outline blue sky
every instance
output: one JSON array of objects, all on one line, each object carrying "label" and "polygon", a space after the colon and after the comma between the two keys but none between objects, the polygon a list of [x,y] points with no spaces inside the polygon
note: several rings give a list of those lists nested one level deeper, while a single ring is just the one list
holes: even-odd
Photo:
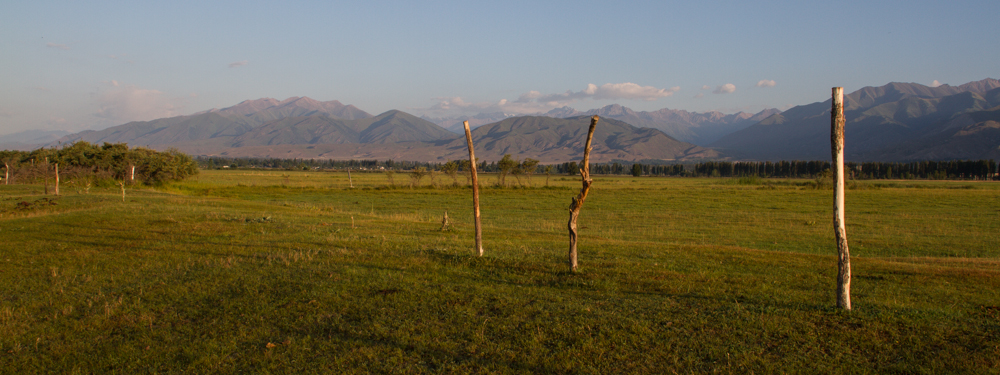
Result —
[{"label": "blue sky", "polygon": [[784,108],[828,99],[830,86],[844,86],[846,91],[893,82],[961,84],[986,78],[1000,78],[1000,25],[994,19],[1000,12],[1000,1],[670,1],[578,2],[533,0],[485,3],[464,1],[270,2],[152,1],[4,1],[0,9],[0,135],[31,129],[80,131],[230,106],[247,99],[305,96],[321,101],[338,100],[375,114],[394,109],[435,117],[501,110],[512,113],[530,113],[564,105],[583,110],[616,103],[641,111],[667,108],[693,111],[756,112],[769,107]]}]

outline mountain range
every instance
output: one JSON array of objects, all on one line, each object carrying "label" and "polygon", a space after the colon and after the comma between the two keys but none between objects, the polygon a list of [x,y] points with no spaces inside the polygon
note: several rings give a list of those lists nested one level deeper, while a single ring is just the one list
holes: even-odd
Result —
[{"label": "mountain range", "polygon": [[[0,148],[53,147],[75,141],[123,143],[157,149],[176,148],[189,154],[251,157],[343,159],[386,159],[428,161],[462,159],[467,152],[464,137],[431,121],[394,109],[376,116],[337,101],[322,102],[301,96],[282,100],[268,98],[244,101],[234,106],[182,116],[129,123],[97,131],[88,131],[72,134],[33,131],[0,137]],[[829,160],[829,132],[830,104],[830,100],[793,107],[783,112],[771,109],[754,114],[697,113],[678,110],[636,111],[616,104],[584,112],[564,107],[533,116],[515,116],[505,113],[484,113],[470,119],[477,155],[484,160],[498,159],[508,153],[518,158],[530,157],[549,163],[577,160],[582,153],[583,130],[593,114],[601,117],[594,143],[594,161],[659,159],[668,161],[714,159],[741,160]],[[944,85],[933,87],[912,83],[892,83],[877,87],[865,87],[845,96],[846,136],[845,153],[848,161],[896,161],[1000,158],[1000,81],[990,78],[957,86]]]},{"label": "mountain range", "polygon": [[[780,111],[773,108],[764,110],[755,114],[740,112],[730,115],[715,111],[700,113],[665,108],[655,111],[636,111],[618,104],[615,104],[582,112],[566,106],[533,115],[561,118],[598,115],[602,118],[609,118],[626,122],[634,126],[657,129],[678,140],[702,146],[708,145],[725,135],[752,125]],[[470,128],[475,128],[480,126],[497,122],[520,115],[499,112],[444,118],[421,117],[441,126],[454,133],[464,134],[464,120],[469,121]]]},{"label": "mountain range", "polygon": [[[896,161],[1000,158],[1000,130],[997,126],[1000,102],[1000,81],[992,78],[957,86],[944,85],[933,87],[912,83],[892,83],[879,87],[866,87],[846,95],[844,99],[845,129],[845,159],[853,161]],[[830,158],[830,120],[831,100],[794,107],[779,114],[775,114],[751,126],[727,135],[709,145],[732,158],[743,160],[824,160]]]},{"label": "mountain range", "polygon": [[[54,144],[81,141],[93,143],[125,143],[157,149],[175,148],[194,155],[220,155],[240,157],[364,159],[386,159],[432,161],[445,161],[467,157],[466,139],[433,123],[401,111],[393,110],[374,116],[349,105],[295,97],[280,101],[268,98],[244,101],[232,107],[201,112],[192,115],[129,123],[98,131],[88,131],[64,136]],[[534,158],[549,163],[577,160],[582,153],[584,138],[590,115],[564,119],[540,116],[514,117],[477,128],[472,133],[480,158],[487,160],[498,159],[508,153],[518,158]],[[592,159],[596,161],[657,159],[676,160],[715,158],[719,156],[715,151],[677,140],[656,129],[638,128],[614,119],[603,119],[595,137]]]}]

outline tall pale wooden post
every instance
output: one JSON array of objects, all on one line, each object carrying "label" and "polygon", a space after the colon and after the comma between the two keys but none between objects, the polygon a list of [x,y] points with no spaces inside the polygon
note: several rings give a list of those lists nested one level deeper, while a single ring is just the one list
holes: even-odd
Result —
[{"label": "tall pale wooden post", "polygon": [[582,179],[582,187],[580,193],[572,199],[572,202],[569,208],[570,212],[570,216],[568,224],[569,238],[570,243],[568,256],[570,265],[573,272],[577,271],[578,265],[577,258],[577,242],[578,238],[577,227],[577,219],[581,208],[586,198],[593,180],[591,178],[589,172],[589,159],[593,135],[600,116],[594,115],[591,120],[584,150],[584,157],[580,168],[580,172]]},{"label": "tall pale wooden post", "polygon": [[480,214],[478,181],[476,161],[471,133],[468,121],[464,121],[464,126],[469,152],[472,184],[473,196],[473,202],[475,226],[475,246],[479,256],[483,256],[481,219]]},{"label": "tall pale wooden post", "polygon": [[58,163],[54,163],[55,181],[55,195],[60,195],[59,189],[60,181]]},{"label": "tall pale wooden post", "polygon": [[837,307],[847,310],[851,310],[850,291],[851,274],[849,249],[846,234],[844,205],[845,199],[844,154],[844,136],[845,118],[843,112],[843,87],[833,87],[832,92],[833,102],[831,112],[831,134],[834,188],[834,200],[833,204],[834,214],[833,222],[838,253],[837,300]]}]

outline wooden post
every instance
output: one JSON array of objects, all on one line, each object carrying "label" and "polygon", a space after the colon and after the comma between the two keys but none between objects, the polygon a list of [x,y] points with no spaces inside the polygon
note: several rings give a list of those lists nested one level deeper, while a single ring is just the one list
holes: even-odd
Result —
[{"label": "wooden post", "polygon": [[131,165],[131,174],[130,183],[133,184],[134,184],[135,170],[135,165]]},{"label": "wooden post", "polygon": [[60,179],[58,165],[58,163],[55,163],[54,167],[55,175],[55,191],[54,191],[56,196],[60,195],[59,189]]},{"label": "wooden post", "polygon": [[585,145],[583,162],[580,168],[580,172],[582,179],[582,187],[580,193],[572,199],[572,202],[569,208],[570,212],[570,216],[568,224],[570,246],[569,249],[569,263],[573,272],[577,271],[578,266],[577,257],[577,242],[578,238],[577,227],[577,219],[580,211],[589,191],[592,181],[589,172],[589,156],[591,149],[591,145],[593,136],[599,116],[595,115],[592,117]]},{"label": "wooden post", "polygon": [[844,151],[844,136],[845,118],[843,112],[843,87],[834,87],[832,91],[833,101],[831,112],[831,135],[833,166],[834,192],[834,200],[833,204],[834,214],[833,222],[838,253],[837,300],[837,307],[846,310],[851,310],[850,291],[851,272],[850,265],[850,256],[846,234],[844,204],[845,200]]},{"label": "wooden post", "polygon": [[443,231],[447,230],[450,223],[449,222],[447,211],[445,211],[444,214],[442,221],[441,231]]},{"label": "wooden post", "polygon": [[49,194],[48,177],[47,173],[48,173],[49,162],[48,161],[48,157],[46,157],[45,160],[45,164],[44,166],[46,170],[43,174],[44,190],[44,194],[47,195]]},{"label": "wooden post", "polygon": [[5,163],[5,180],[4,178],[5,185],[9,185],[9,162],[8,164],[5,160],[4,165]]},{"label": "wooden post", "polygon": [[481,222],[479,200],[478,179],[476,167],[476,159],[474,155],[473,143],[470,129],[467,119],[464,123],[464,126],[468,147],[470,159],[470,169],[472,182],[473,196],[473,202],[475,226],[475,246],[479,256],[483,255]]},{"label": "wooden post", "polygon": [[353,182],[351,174],[351,171],[349,167],[348,170],[348,174],[349,178],[350,188],[353,188]]}]

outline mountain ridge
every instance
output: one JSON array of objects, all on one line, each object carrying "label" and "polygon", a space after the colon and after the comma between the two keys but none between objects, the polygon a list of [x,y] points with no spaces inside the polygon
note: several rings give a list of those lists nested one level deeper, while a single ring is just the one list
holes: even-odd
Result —
[{"label": "mountain ridge", "polygon": [[726,114],[715,111],[701,113],[665,108],[654,111],[636,111],[619,104],[613,104],[585,111],[579,111],[567,106],[553,109],[548,112],[522,115],[518,115],[499,112],[480,113],[473,116],[462,116],[447,118],[437,118],[421,117],[426,120],[434,122],[452,132],[464,135],[464,126],[462,121],[467,120],[472,129],[513,117],[524,116],[546,116],[556,118],[597,115],[623,121],[638,127],[645,127],[657,129],[678,140],[699,145],[706,145],[731,132],[745,128],[779,111],[773,108],[763,110],[755,114],[740,112],[733,114]]},{"label": "mountain ridge", "polygon": [[[993,158],[999,143],[992,148],[952,139],[956,134],[944,132],[951,127],[948,123],[965,114],[982,111],[1000,104],[1000,81],[988,78],[958,86],[941,85],[935,88],[914,83],[893,82],[879,87],[865,87],[845,95],[845,156],[848,160],[865,161],[873,160],[888,161],[904,161],[931,158],[936,161],[943,155],[965,158]],[[831,100],[792,107],[779,114],[775,114],[745,129],[726,135],[709,146],[738,159],[757,160],[821,160],[829,158],[829,125]],[[952,150],[926,153],[913,149],[917,144],[929,147],[936,143],[953,143]],[[902,152],[900,147],[908,148],[911,152]],[[984,130],[986,135],[992,131]]]}]

